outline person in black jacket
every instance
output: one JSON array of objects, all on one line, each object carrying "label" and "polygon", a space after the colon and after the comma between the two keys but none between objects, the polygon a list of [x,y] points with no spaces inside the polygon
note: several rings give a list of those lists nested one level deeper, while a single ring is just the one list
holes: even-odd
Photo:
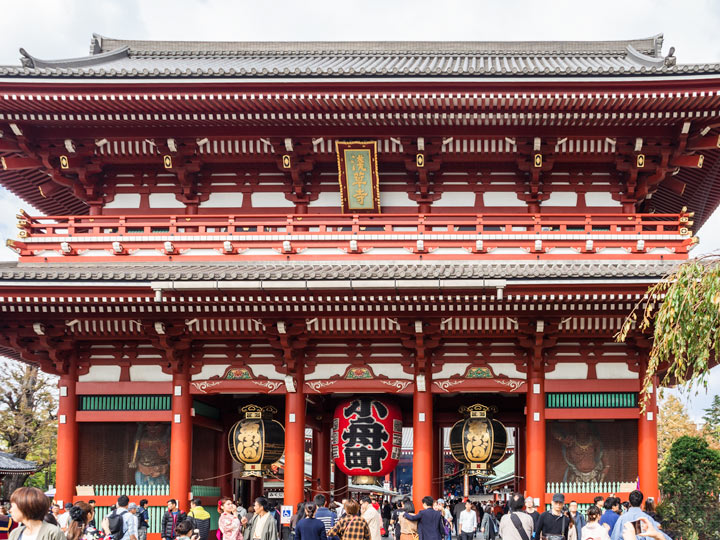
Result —
[{"label": "person in black jacket", "polygon": [[443,515],[433,508],[434,499],[429,496],[425,496],[422,500],[423,510],[415,514],[404,513],[404,518],[409,520],[418,522],[418,531],[420,540],[443,540],[445,536],[443,521]]},{"label": "person in black jacket", "polygon": [[199,540],[208,540],[211,522],[211,517],[201,504],[201,499],[197,498],[193,498],[190,502],[191,508],[187,516],[193,525],[193,529],[197,529],[198,531]]},{"label": "person in black jacket", "polygon": [[161,523],[161,538],[164,540],[174,540],[176,537],[176,528],[177,524],[185,520],[187,516],[183,511],[179,510],[176,499],[170,499],[167,503],[168,510],[164,513]]}]

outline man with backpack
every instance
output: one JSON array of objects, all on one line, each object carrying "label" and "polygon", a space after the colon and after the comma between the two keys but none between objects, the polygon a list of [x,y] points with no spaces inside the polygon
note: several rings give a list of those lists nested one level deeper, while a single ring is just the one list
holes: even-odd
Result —
[{"label": "man with backpack", "polygon": [[141,499],[139,503],[137,510],[136,516],[138,521],[138,540],[146,540],[147,536],[147,531],[149,527],[149,513],[147,509],[148,501],[147,499]]},{"label": "man with backpack", "polygon": [[162,540],[174,540],[176,537],[176,528],[177,524],[185,520],[187,517],[185,513],[178,509],[176,499],[170,499],[167,503],[167,510],[162,517],[161,526],[161,531],[160,531]]},{"label": "man with backpack", "polygon": [[191,509],[187,515],[193,525],[193,529],[197,529],[198,531],[199,540],[208,540],[210,529],[211,516],[204,508],[201,504],[201,500],[198,498],[194,498],[190,500]]},{"label": "man with backpack", "polygon": [[113,540],[137,540],[137,518],[128,510],[129,500],[128,495],[121,495],[117,501],[117,507],[112,513],[107,516],[107,528]]}]

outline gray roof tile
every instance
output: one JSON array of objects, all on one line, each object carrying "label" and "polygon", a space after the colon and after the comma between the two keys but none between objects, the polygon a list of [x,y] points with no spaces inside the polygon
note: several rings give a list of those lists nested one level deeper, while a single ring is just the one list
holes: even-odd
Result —
[{"label": "gray roof tile", "polygon": [[75,59],[41,60],[22,50],[22,67],[0,65],[0,76],[17,77],[93,78],[106,77],[151,79],[156,78],[250,77],[255,78],[312,77],[469,77],[534,76],[663,75],[720,72],[719,64],[676,65],[674,57],[663,58],[661,52],[663,37],[659,35],[646,39],[619,41],[469,42],[190,42],[119,40],[95,35],[89,56]]},{"label": "gray roof tile", "polygon": [[11,454],[3,452],[0,452],[0,474],[22,474],[35,472],[37,469],[37,464],[33,461],[29,461],[18,458]]},{"label": "gray roof tile", "polygon": [[456,262],[362,263],[316,263],[298,262],[276,263],[247,262],[229,263],[108,263],[104,264],[44,263],[0,263],[0,280],[9,281],[177,281],[210,280],[214,281],[239,280],[347,280],[349,275],[355,280],[470,279],[528,279],[629,278],[644,278],[655,280],[665,275],[678,264],[674,261],[589,261],[567,262],[543,261],[494,261],[472,262],[460,261]]}]

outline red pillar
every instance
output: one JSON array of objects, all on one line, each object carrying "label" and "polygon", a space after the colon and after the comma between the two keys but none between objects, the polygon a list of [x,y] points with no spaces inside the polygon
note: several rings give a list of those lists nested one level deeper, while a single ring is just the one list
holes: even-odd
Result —
[{"label": "red pillar", "polygon": [[433,494],[433,453],[434,443],[432,394],[430,390],[430,380],[425,380],[425,391],[419,391],[416,386],[413,397],[413,501],[416,509],[422,509],[422,497]]},{"label": "red pillar", "polygon": [[648,399],[645,412],[641,414],[638,423],[638,466],[639,488],[645,497],[653,497],[656,503],[659,499],[658,476],[657,418],[657,402],[656,397],[657,383],[655,379],[652,392]]},{"label": "red pillar", "polygon": [[334,472],[334,480],[333,493],[335,501],[339,503],[341,502],[343,498],[347,498],[349,493],[348,490],[348,478],[346,474],[335,467]]},{"label": "red pillar", "polygon": [[546,435],[544,373],[542,363],[538,361],[529,363],[528,376],[526,434],[526,464],[525,468],[526,476],[526,488],[528,496],[541,498],[541,507],[544,507],[544,496],[546,488]]},{"label": "red pillar", "polygon": [[433,453],[432,489],[431,495],[435,500],[441,497],[443,492],[442,467],[443,454],[442,443],[442,428],[435,424],[434,425],[434,435],[432,451]]},{"label": "red pillar", "polygon": [[304,453],[305,419],[306,406],[304,390],[304,378],[301,371],[295,378],[295,392],[287,392],[286,397],[286,410],[285,427],[286,431],[285,452],[284,487],[284,504],[296,508],[297,504],[305,501],[304,490]]},{"label": "red pillar", "polygon": [[191,415],[192,403],[189,387],[188,365],[184,370],[173,375],[172,422],[171,426],[170,493],[170,498],[177,499],[180,509],[187,512],[189,508],[189,498],[191,487],[192,439],[192,419]]},{"label": "red pillar", "polygon": [[220,488],[221,496],[235,496],[232,492],[232,480],[233,462],[228,449],[228,439],[227,429],[216,433],[216,466],[217,474],[221,476],[217,480],[217,484]]},{"label": "red pillar", "polygon": [[321,423],[321,429],[318,433],[318,443],[316,448],[314,440],[313,445],[313,464],[317,459],[318,465],[318,491],[324,495],[329,503],[330,481],[330,467],[331,463],[330,452],[330,424],[326,423]]},{"label": "red pillar", "polygon": [[77,402],[76,390],[77,376],[77,369],[75,360],[71,360],[68,373],[60,377],[59,388],[60,393],[58,415],[57,453],[56,490],[55,499],[62,505],[73,500],[77,483],[78,441],[78,430],[76,418]]}]

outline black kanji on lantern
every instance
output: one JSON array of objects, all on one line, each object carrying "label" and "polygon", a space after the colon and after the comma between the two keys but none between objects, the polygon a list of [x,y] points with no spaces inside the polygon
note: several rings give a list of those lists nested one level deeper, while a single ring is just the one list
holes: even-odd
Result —
[{"label": "black kanji on lantern", "polygon": [[378,401],[362,400],[355,400],[343,410],[344,417],[350,419],[348,427],[342,434],[341,438],[345,442],[344,447],[345,466],[351,469],[360,468],[365,468],[370,472],[377,472],[381,470],[383,461],[389,456],[384,444],[390,439],[390,435],[383,424],[379,422],[378,418],[386,418],[388,414],[387,407]]},{"label": "black kanji on lantern", "polygon": [[350,418],[353,414],[357,414],[360,417],[372,417],[373,408],[379,418],[383,419],[387,417],[388,411],[385,405],[379,401],[369,400],[354,400],[343,411],[345,418]]}]

